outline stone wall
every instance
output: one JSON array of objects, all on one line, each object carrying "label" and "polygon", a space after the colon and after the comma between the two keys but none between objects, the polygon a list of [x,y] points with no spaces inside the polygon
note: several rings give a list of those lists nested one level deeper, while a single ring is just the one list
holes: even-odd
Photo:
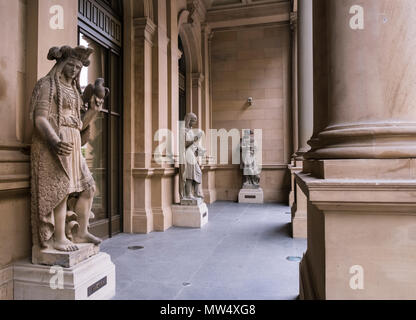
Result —
[{"label": "stone wall", "polygon": [[29,206],[30,202],[29,195],[29,158],[19,151],[23,147],[24,131],[24,114],[26,110],[25,92],[26,70],[26,1],[14,1],[0,0],[0,27],[3,31],[2,42],[0,49],[0,116],[2,120],[0,128],[0,255],[0,299],[13,299],[12,273],[9,266],[14,260],[30,255],[30,213]]},{"label": "stone wall", "polygon": [[[242,27],[220,31],[215,31],[212,41],[212,113],[214,129],[263,129],[262,147],[263,151],[262,156],[265,169],[262,174],[261,185],[265,192],[265,201],[286,202],[290,182],[286,176],[285,165],[289,162],[290,148],[288,141],[289,125],[287,121],[290,99],[289,91],[290,53],[290,31],[288,25],[264,26]],[[216,180],[217,200],[236,200],[241,184],[241,175],[238,165],[223,167]],[[254,105],[250,107],[247,102],[248,97],[253,97]],[[230,156],[229,164],[233,163]]]},{"label": "stone wall", "polygon": [[[0,0],[0,28],[3,32],[0,50],[0,116],[2,120],[0,128],[0,279],[0,299],[13,299],[12,271],[10,266],[16,261],[30,256],[31,250],[30,203],[30,168],[29,145],[31,141],[32,124],[29,118],[29,100],[33,89],[38,79],[46,75],[53,64],[46,60],[47,53],[50,47],[66,44],[77,45],[77,1],[69,0],[20,0],[16,1]],[[59,30],[50,29],[50,8],[57,4],[63,7],[64,28]]]}]

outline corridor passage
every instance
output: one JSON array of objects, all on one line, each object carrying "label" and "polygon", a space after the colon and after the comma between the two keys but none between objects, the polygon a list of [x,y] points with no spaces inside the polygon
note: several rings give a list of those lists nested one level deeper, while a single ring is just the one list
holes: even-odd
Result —
[{"label": "corridor passage", "polygon": [[102,251],[110,254],[116,266],[117,284],[116,299],[155,300],[265,300],[296,299],[299,293],[299,260],[295,257],[301,257],[306,250],[306,240],[292,239],[290,235],[290,220],[289,207],[277,204],[268,204],[258,205],[227,202],[217,202],[209,206],[209,224],[202,229],[172,228],[163,233],[153,233],[146,235],[137,235],[122,234],[105,241],[102,246]]}]

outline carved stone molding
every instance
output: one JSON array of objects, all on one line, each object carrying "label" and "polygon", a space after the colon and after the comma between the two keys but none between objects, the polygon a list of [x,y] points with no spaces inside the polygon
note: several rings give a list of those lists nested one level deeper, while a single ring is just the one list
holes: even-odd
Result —
[{"label": "carved stone molding", "polygon": [[182,26],[183,25],[189,23],[189,19],[190,13],[188,10],[183,10],[179,13],[178,20],[178,30],[180,30]]},{"label": "carved stone molding", "polygon": [[292,31],[296,31],[298,24],[298,16],[297,12],[291,12],[290,15],[290,27]]},{"label": "carved stone molding", "polygon": [[192,76],[192,86],[195,87],[201,87],[203,82],[205,78],[203,74],[201,73],[193,73]]},{"label": "carved stone molding", "polygon": [[206,19],[212,29],[220,29],[240,26],[272,24],[285,22],[286,23],[290,21],[290,14],[292,10],[289,2],[272,2],[268,3],[265,3],[261,5],[249,6],[233,7],[225,9],[209,11]]},{"label": "carved stone molding", "polygon": [[120,47],[122,46],[122,25],[119,19],[110,11],[95,0],[79,0],[78,11],[78,16],[81,22],[102,34],[109,40],[114,43]]},{"label": "carved stone molding", "polygon": [[206,16],[207,12],[206,6],[202,0],[187,0],[187,5],[189,9],[190,15],[189,14],[190,23],[194,23],[196,21],[202,22],[205,21]]},{"label": "carved stone molding", "polygon": [[158,176],[169,177],[171,177],[178,173],[178,169],[170,167],[171,168],[136,168],[132,169],[132,173],[134,177],[143,179],[150,178]]},{"label": "carved stone molding", "polygon": [[133,21],[135,33],[135,38],[139,40],[144,38],[150,45],[153,45],[154,40],[154,36],[156,32],[157,27],[156,26],[149,18],[137,18],[133,20]]}]

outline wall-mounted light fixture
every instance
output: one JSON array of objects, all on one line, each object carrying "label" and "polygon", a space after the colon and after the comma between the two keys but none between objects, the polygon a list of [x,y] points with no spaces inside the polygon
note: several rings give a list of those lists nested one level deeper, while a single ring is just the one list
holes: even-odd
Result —
[{"label": "wall-mounted light fixture", "polygon": [[251,97],[249,97],[247,101],[247,102],[249,106],[253,106],[254,104],[253,98]]}]

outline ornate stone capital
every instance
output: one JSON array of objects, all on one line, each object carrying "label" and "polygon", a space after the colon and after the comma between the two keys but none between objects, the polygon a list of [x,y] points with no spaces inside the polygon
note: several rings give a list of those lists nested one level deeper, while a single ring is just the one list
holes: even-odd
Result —
[{"label": "ornate stone capital", "polygon": [[192,76],[192,87],[201,87],[205,77],[204,76],[202,73],[193,73]]},{"label": "ornate stone capital", "polygon": [[290,27],[293,32],[297,30],[298,20],[298,16],[297,12],[291,12],[290,15]]},{"label": "ornate stone capital", "polygon": [[208,35],[209,37],[212,32],[211,26],[207,23],[203,23],[202,25],[201,23],[201,29],[203,33],[204,34]]},{"label": "ornate stone capital", "polygon": [[153,45],[154,37],[157,27],[150,18],[137,18],[133,20],[133,21],[135,36],[136,39],[143,39],[143,38],[151,45]]},{"label": "ornate stone capital", "polygon": [[213,31],[210,25],[211,24],[205,23],[201,25],[202,34],[205,36],[209,43],[212,40],[214,32]]},{"label": "ornate stone capital", "polygon": [[205,21],[207,10],[203,1],[201,0],[188,0],[187,3],[190,13],[189,17],[190,21],[188,22],[193,23],[197,20],[201,22]]}]

